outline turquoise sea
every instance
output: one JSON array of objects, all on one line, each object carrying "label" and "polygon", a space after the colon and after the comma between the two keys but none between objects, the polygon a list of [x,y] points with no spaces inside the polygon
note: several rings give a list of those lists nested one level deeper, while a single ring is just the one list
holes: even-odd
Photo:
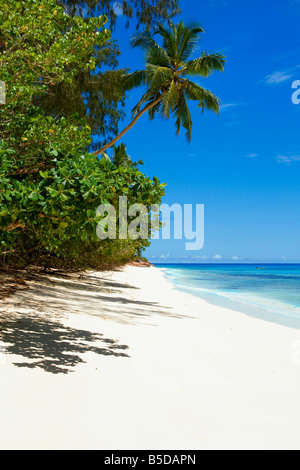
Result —
[{"label": "turquoise sea", "polygon": [[164,271],[165,275],[171,280],[176,287],[206,300],[212,303],[224,306],[265,320],[274,322],[300,329],[300,264],[160,264],[155,265]]}]

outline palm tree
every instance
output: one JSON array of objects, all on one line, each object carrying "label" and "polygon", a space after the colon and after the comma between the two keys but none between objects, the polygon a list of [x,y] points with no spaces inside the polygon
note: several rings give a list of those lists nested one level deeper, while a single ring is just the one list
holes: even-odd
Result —
[{"label": "palm tree", "polygon": [[[197,46],[199,34],[205,32],[200,26],[185,26],[182,21],[177,25],[172,24],[168,29],[159,23],[152,37],[149,31],[142,32],[132,37],[131,41],[132,47],[141,47],[145,50],[146,68],[127,75],[124,80],[124,87],[127,92],[137,86],[146,85],[148,89],[132,111],[132,122],[110,142],[105,145],[94,154],[98,155],[116,143],[128,130],[132,128],[142,115],[148,111],[151,120],[157,113],[168,118],[171,112],[174,116],[177,134],[178,136],[181,126],[185,128],[188,141],[191,140],[192,121],[187,101],[192,100],[197,101],[199,106],[202,110],[206,109],[219,113],[220,101],[214,94],[187,78],[189,76],[207,77],[215,70],[224,72],[225,57],[219,53],[211,53],[203,52],[199,58],[189,59]],[[162,47],[153,37],[157,35],[162,38]]]},{"label": "palm tree", "polygon": [[126,167],[124,168],[133,167],[137,167],[138,165],[142,165],[144,164],[142,160],[140,160],[137,162],[133,162],[130,156],[128,155],[127,150],[127,146],[123,143],[122,142],[119,146],[113,145],[113,151],[112,160],[111,158],[112,163],[118,167]]}]

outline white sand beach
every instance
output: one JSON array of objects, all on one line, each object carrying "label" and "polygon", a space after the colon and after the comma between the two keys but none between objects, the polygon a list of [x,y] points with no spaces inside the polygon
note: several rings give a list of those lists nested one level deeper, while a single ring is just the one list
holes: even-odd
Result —
[{"label": "white sand beach", "polygon": [[158,449],[300,449],[299,425],[300,421],[300,365],[295,347],[300,338],[300,331],[254,318],[239,312],[210,304],[196,297],[176,290],[159,269],[129,266],[117,272],[88,274],[71,278],[50,276],[30,282],[30,289],[20,291],[0,304],[0,398],[1,406],[0,449]]}]

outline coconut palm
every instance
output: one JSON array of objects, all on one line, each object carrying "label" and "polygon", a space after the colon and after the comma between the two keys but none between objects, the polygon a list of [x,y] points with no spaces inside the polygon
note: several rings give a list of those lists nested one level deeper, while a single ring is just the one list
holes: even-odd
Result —
[{"label": "coconut palm", "polygon": [[[132,47],[140,47],[145,50],[146,68],[127,75],[124,80],[125,90],[130,90],[137,86],[145,85],[147,90],[132,111],[132,122],[110,142],[103,146],[99,151],[95,152],[96,156],[113,145],[135,124],[144,113],[148,112],[152,120],[157,113],[168,118],[172,112],[174,116],[177,134],[182,126],[186,131],[187,140],[191,140],[192,121],[187,102],[191,100],[196,101],[202,110],[206,109],[219,113],[220,100],[211,92],[186,77],[207,77],[214,71],[224,71],[225,57],[220,53],[213,53],[203,52],[199,58],[191,59],[191,55],[195,52],[200,34],[204,32],[200,26],[185,26],[182,21],[177,25],[172,24],[168,28],[159,23],[153,35],[147,31],[142,32],[132,37],[131,41]],[[155,40],[155,36],[160,36],[162,40],[162,46]]]},{"label": "coconut palm", "polygon": [[130,156],[128,155],[127,150],[127,146],[123,143],[122,142],[119,146],[113,145],[113,148],[112,163],[117,166],[120,167],[120,166],[125,167],[137,167],[138,165],[142,165],[144,164],[142,160],[140,160],[137,162],[133,162]]},{"label": "coconut palm", "polygon": [[118,167],[122,167],[126,168],[131,167],[136,167],[139,165],[144,165],[144,163],[141,159],[137,162],[133,162],[130,156],[128,155],[127,150],[127,146],[123,143],[122,142],[119,146],[113,145],[113,153],[111,159],[106,152],[102,152],[101,157],[102,155],[102,159],[108,160],[116,166]]}]

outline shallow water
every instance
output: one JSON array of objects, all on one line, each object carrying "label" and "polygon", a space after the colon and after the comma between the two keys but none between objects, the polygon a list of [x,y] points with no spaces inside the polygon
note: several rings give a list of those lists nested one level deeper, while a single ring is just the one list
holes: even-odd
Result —
[{"label": "shallow water", "polygon": [[284,323],[283,319],[298,320],[300,325],[300,264],[197,264],[162,264],[157,266],[163,270],[168,278],[179,288],[212,302],[230,307],[238,310],[249,309],[246,313],[250,312],[249,307],[254,308],[253,315],[258,317],[258,309],[268,313],[268,320]]}]

